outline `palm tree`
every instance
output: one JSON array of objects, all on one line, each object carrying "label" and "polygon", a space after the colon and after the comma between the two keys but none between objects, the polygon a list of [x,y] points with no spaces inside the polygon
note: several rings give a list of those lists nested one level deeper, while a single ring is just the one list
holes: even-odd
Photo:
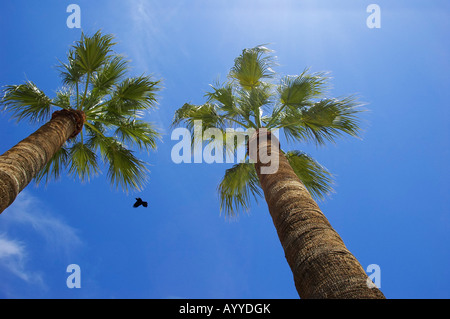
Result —
[{"label": "palm tree", "polygon": [[[227,170],[218,187],[222,210],[229,216],[233,216],[243,209],[248,209],[250,198],[264,195],[275,227],[294,277],[295,286],[301,298],[385,298],[380,290],[374,286],[357,260],[348,250],[340,237],[330,224],[313,198],[322,198],[332,191],[330,172],[305,153],[300,151],[283,152],[279,147],[279,141],[272,132],[282,129],[288,142],[303,142],[312,141],[320,145],[346,134],[357,136],[359,129],[358,113],[360,105],[356,97],[326,98],[329,79],[325,73],[311,73],[307,70],[296,76],[285,76],[271,82],[276,75],[272,68],[275,62],[268,49],[262,46],[244,50],[235,60],[226,83],[211,85],[212,90],[206,94],[207,102],[201,105],[185,104],[175,112],[173,125],[184,123],[192,132],[196,121],[201,120],[203,132],[212,127],[220,129],[227,136],[226,128],[238,128],[256,132],[240,140],[248,146],[245,159]],[[262,154],[269,155],[276,160],[278,169],[264,174],[263,169],[274,163],[262,162]],[[252,153],[249,147],[256,140],[257,151]],[[237,150],[238,139],[233,141]]]},{"label": "palm tree", "polygon": [[57,91],[55,97],[50,98],[31,81],[27,81],[23,84],[6,86],[3,90],[4,94],[1,103],[7,111],[11,111],[18,120],[28,119],[32,122],[41,122],[49,120],[36,131],[0,156],[0,213],[4,211],[33,178],[38,182],[58,178],[64,170],[73,176],[85,181],[100,172],[100,161],[107,167],[107,174],[112,184],[125,190],[141,190],[145,182],[148,170],[144,162],[136,157],[130,147],[135,146],[140,150],[155,149],[159,134],[151,124],[142,120],[143,112],[155,106],[156,102],[156,92],[159,88],[159,81],[155,81],[149,76],[125,77],[129,68],[128,61],[113,51],[114,41],[113,35],[102,35],[100,31],[90,37],[82,34],[81,39],[70,48],[66,63],[60,62],[59,67],[62,79],[63,87]]}]

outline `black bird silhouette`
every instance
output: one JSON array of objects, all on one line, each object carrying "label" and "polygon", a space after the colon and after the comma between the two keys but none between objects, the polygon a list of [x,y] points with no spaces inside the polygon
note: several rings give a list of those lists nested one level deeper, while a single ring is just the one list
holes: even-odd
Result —
[{"label": "black bird silhouette", "polygon": [[142,206],[146,207],[148,206],[147,202],[141,200],[143,199],[139,198],[136,198],[136,203],[132,206],[135,208],[141,206],[139,205],[144,205]]}]

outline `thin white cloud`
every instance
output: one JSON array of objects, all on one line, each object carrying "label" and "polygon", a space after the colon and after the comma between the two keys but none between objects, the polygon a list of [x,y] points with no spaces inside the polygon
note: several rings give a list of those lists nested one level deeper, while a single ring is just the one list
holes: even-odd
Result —
[{"label": "thin white cloud", "polygon": [[[161,84],[164,88],[164,80],[165,66],[170,65],[175,58],[173,51],[173,36],[175,25],[174,21],[180,10],[180,4],[173,4],[168,6],[160,1],[138,0],[132,0],[127,3],[130,27],[126,29],[130,32],[128,36],[122,34],[120,38],[120,43],[124,45],[126,54],[131,58],[132,70],[139,74],[153,75],[156,80],[163,80]],[[151,110],[148,114],[147,120],[155,124],[157,128],[163,135],[167,133],[164,124],[167,120],[171,120],[171,116],[166,115],[161,109],[156,110]],[[163,103],[163,92],[157,92],[157,99],[159,104]],[[180,43],[177,46],[177,50],[187,54]]]},{"label": "thin white cloud", "polygon": [[129,14],[133,23],[132,29],[133,34],[138,35],[139,39],[133,38],[128,40],[127,47],[133,48],[133,54],[140,69],[143,68],[150,72],[154,72],[153,68],[157,65],[158,62],[165,61],[166,55],[161,53],[165,51],[170,43],[170,39],[168,35],[167,24],[167,20],[177,8],[166,9],[161,7],[161,3],[154,1],[132,0],[129,4]]},{"label": "thin white cloud", "polygon": [[17,276],[23,280],[29,282],[38,282],[42,283],[42,278],[40,274],[28,270],[25,265],[26,255],[26,249],[24,244],[18,241],[14,240],[8,239],[5,234],[0,234],[0,267],[7,269],[11,273]]},{"label": "thin white cloud", "polygon": [[48,245],[53,248],[62,250],[66,252],[82,244],[82,242],[75,229],[61,219],[54,216],[39,199],[33,196],[28,191],[22,191],[8,210],[6,218],[9,222],[16,224],[21,224],[26,226],[30,226],[42,237],[46,240]]},{"label": "thin white cloud", "polygon": [[4,238],[4,234],[0,235],[0,259],[11,256],[17,255],[22,256],[23,254],[23,247],[20,243],[9,240],[5,238]]},{"label": "thin white cloud", "polygon": [[183,29],[177,21],[182,16],[184,3],[180,2],[168,4],[162,1],[148,0],[130,0],[127,4],[129,21],[131,22],[128,30],[130,36],[124,38],[120,38],[120,42],[126,47],[126,52],[132,56],[133,64],[138,73],[145,72],[157,76],[161,76],[166,71],[166,67],[172,65],[175,59],[179,58],[180,53],[187,57],[190,55],[183,42],[177,42],[175,51],[174,48],[174,37],[179,37]]},{"label": "thin white cloud", "polygon": [[[43,240],[44,246],[54,257],[64,255],[69,258],[74,250],[82,245],[82,241],[78,235],[76,230],[61,219],[54,216],[38,198],[32,195],[27,191],[23,191],[18,196],[13,204],[1,215],[2,227],[0,235],[0,268],[1,268],[29,283],[38,284],[45,288],[43,273],[43,269],[36,269],[33,264],[31,247],[33,242],[26,242],[32,238],[35,240]],[[10,237],[13,229],[16,237],[22,233],[26,233],[26,236],[19,240]]]}]

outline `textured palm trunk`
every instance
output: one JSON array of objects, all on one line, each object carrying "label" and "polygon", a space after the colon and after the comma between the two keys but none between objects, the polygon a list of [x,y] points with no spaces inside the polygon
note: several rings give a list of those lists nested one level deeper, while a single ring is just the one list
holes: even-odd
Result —
[{"label": "textured palm trunk", "polygon": [[[381,291],[373,285],[361,265],[345,246],[342,240],[326,218],[303,184],[294,172],[284,154],[280,152],[278,140],[269,134],[264,140],[258,142],[258,154],[271,154],[272,158],[278,159],[278,170],[271,174],[261,174],[261,168],[270,164],[262,164],[258,157],[255,165],[268,207],[289,265],[292,271],[297,292],[301,298],[316,298],[381,299],[385,298]],[[254,134],[253,139],[257,138],[258,134]],[[270,137],[273,142],[271,148]]]},{"label": "textured palm trunk", "polygon": [[23,140],[0,156],[0,214],[10,205],[11,205],[17,196],[47,163],[68,138],[76,136],[81,129],[85,119],[83,112],[72,110],[62,110],[53,112],[52,119],[41,127],[35,132]]}]

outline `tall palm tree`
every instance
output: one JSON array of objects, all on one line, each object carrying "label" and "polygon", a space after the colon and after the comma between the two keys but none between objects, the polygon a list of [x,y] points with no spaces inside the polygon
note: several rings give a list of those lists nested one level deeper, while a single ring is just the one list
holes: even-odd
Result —
[{"label": "tall palm tree", "polygon": [[61,74],[63,86],[52,99],[29,80],[23,84],[6,86],[3,90],[3,97],[1,103],[6,111],[11,111],[18,120],[28,119],[32,122],[48,121],[36,131],[0,156],[0,213],[4,211],[33,178],[38,182],[59,177],[63,171],[67,170],[69,174],[84,181],[100,172],[100,161],[106,165],[108,176],[112,184],[125,190],[140,190],[146,181],[147,169],[144,162],[136,157],[130,147],[136,146],[140,150],[155,149],[159,134],[151,124],[142,120],[143,112],[155,106],[156,102],[156,92],[159,88],[159,81],[155,81],[149,76],[125,77],[129,68],[128,61],[113,51],[113,35],[102,35],[100,31],[89,37],[82,33],[81,39],[70,48],[66,63],[60,62],[59,69]]},{"label": "tall palm tree", "polygon": [[[248,209],[250,199],[263,193],[289,265],[292,271],[296,288],[301,298],[384,298],[383,293],[373,285],[357,260],[348,250],[340,237],[330,224],[313,198],[321,198],[330,193],[332,178],[330,172],[302,151],[283,152],[279,147],[279,141],[272,132],[282,129],[288,142],[303,142],[312,141],[319,144],[334,140],[345,133],[356,137],[359,130],[358,115],[360,104],[354,96],[339,98],[326,98],[328,79],[325,73],[311,73],[307,70],[296,76],[284,76],[275,81],[276,75],[272,68],[275,62],[268,49],[262,46],[253,48],[244,50],[235,60],[226,83],[211,85],[212,89],[206,94],[207,102],[201,105],[185,104],[175,112],[173,125],[185,124],[191,131],[195,129],[195,121],[201,120],[203,132],[214,127],[222,130],[223,134],[227,135],[227,128],[242,128],[255,133],[240,141],[247,144],[246,159],[228,169],[218,187],[222,210],[228,215],[234,215],[243,209]],[[262,160],[262,154],[270,155],[276,162],[277,169],[267,174],[262,170],[272,164]],[[249,147],[255,140],[257,146],[256,153]],[[234,142],[235,150],[239,145],[238,138]]]}]

